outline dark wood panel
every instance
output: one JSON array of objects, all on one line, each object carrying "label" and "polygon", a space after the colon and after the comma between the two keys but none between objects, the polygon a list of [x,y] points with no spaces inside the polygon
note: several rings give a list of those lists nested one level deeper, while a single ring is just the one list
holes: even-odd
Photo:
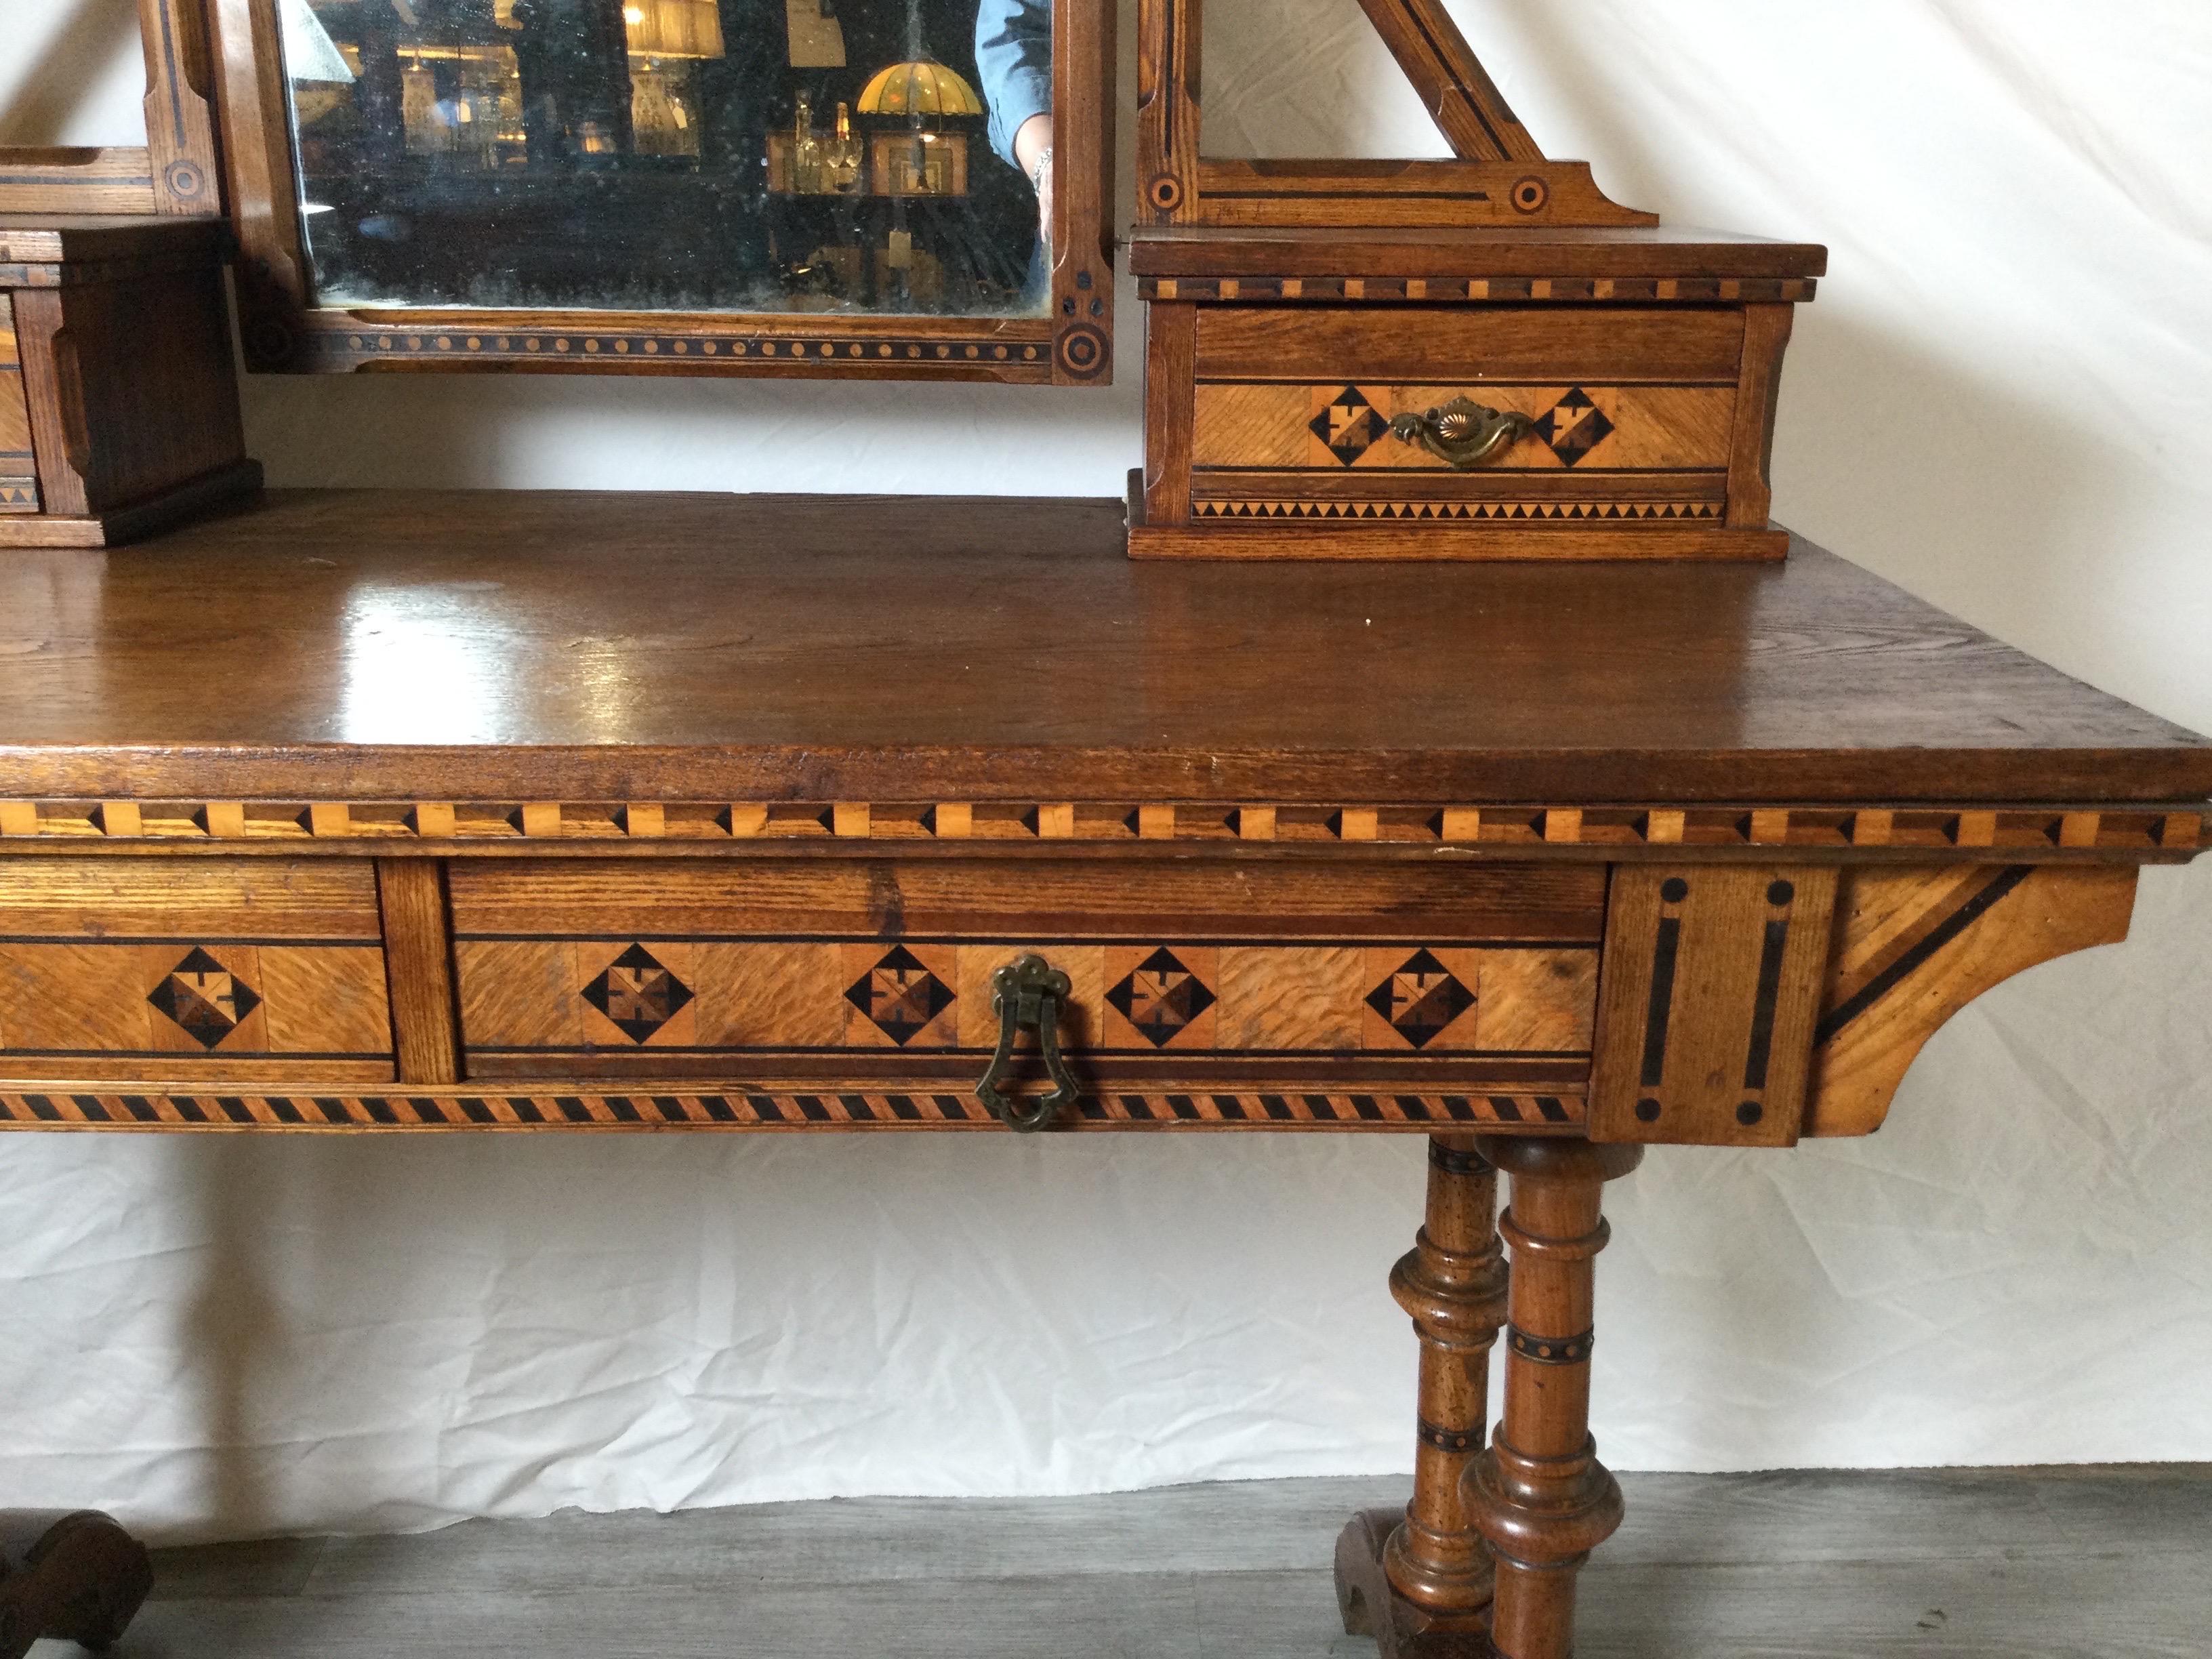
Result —
[{"label": "dark wood panel", "polygon": [[1778,567],[1139,566],[1126,559],[1121,502],[523,494],[301,492],[171,536],[127,559],[23,551],[0,562],[0,798],[276,800],[1178,800],[1639,803],[2171,801],[2212,795],[2212,744],[2069,678],[1806,544]]}]

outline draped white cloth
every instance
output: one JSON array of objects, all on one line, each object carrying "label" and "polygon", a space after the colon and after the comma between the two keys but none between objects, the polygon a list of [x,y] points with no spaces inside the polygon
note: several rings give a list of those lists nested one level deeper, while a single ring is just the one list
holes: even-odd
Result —
[{"label": "draped white cloth", "polygon": [[[105,1504],[163,1537],[424,1527],[459,1516],[863,1493],[1062,1492],[1215,1478],[1408,1468],[1413,1343],[1382,1281],[1415,1224],[1424,1169],[1418,1140],[637,1138],[295,1141],[20,1136],[0,1141],[0,1494],[9,1504]],[[2175,719],[2212,730],[2212,9],[2197,0],[1464,0],[1459,13],[1510,100],[1553,155],[1589,156],[1612,194],[1675,219],[1829,242],[1834,273],[1800,322],[1782,409],[1777,511],[1794,526],[2054,663]],[[1632,1469],[2211,1458],[2212,872],[2149,873],[2133,943],[2042,968],[1985,998],[1929,1046],[1881,1137],[1781,1155],[1662,1151],[1613,1195],[1617,1243],[1601,1264],[1597,1429],[1607,1460]],[[1104,393],[696,380],[435,378],[258,380],[248,389],[249,440],[276,482],[424,484],[1117,493],[1139,453],[1139,310],[1125,291],[1118,386]],[[1349,0],[1214,0],[1206,84],[1220,152],[1434,154],[1438,146]],[[42,141],[124,140],[136,95],[64,0],[33,0],[0,27],[0,107],[36,107]],[[65,33],[90,89],[76,106],[21,77]]]}]

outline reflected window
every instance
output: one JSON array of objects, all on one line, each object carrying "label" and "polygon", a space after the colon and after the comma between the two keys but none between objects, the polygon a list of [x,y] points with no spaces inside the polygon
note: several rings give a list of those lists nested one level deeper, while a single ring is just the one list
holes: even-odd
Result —
[{"label": "reflected window", "polygon": [[1050,0],[280,0],[313,303],[323,306],[631,311],[1042,315],[1047,304],[1042,226],[1050,190]]}]

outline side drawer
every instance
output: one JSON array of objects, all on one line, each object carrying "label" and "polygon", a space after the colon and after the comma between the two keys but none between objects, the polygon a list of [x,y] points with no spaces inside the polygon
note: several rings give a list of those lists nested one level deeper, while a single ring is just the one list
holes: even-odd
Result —
[{"label": "side drawer", "polygon": [[450,875],[462,1033],[470,1078],[715,1078],[728,1085],[968,1091],[999,1035],[988,985],[994,972],[1027,951],[1040,954],[1073,981],[1060,1036],[1080,1078],[1099,1092],[1424,1091],[1553,1103],[1561,1121],[1579,1121],[1590,1048],[1606,880],[1597,867],[911,859],[457,862]]},{"label": "side drawer", "polygon": [[0,858],[0,1076],[16,1079],[378,1082],[394,1079],[393,1046],[374,867],[366,860],[320,859],[57,856]]}]

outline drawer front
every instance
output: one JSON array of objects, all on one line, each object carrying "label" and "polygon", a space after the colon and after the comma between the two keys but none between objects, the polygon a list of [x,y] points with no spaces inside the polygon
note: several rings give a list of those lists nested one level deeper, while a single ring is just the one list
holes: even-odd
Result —
[{"label": "drawer front", "polygon": [[[1595,314],[1506,308],[1474,313],[1400,309],[1351,311],[1200,307],[1197,319],[1191,458],[1194,514],[1201,519],[1394,518],[1592,522],[1625,528],[1721,521],[1726,517],[1744,342],[1741,313],[1618,310]],[[1461,399],[1479,409],[1527,417],[1528,428],[1475,465],[1460,468],[1392,422],[1449,408]]]},{"label": "drawer front", "polygon": [[14,322],[12,298],[0,291],[0,513],[37,513],[40,501],[27,403]]},{"label": "drawer front", "polygon": [[20,1079],[376,1082],[393,1079],[392,1041],[374,868],[366,862],[332,860],[94,858],[0,858],[0,1075]]},{"label": "drawer front", "polygon": [[711,1077],[735,1085],[965,1091],[979,1076],[999,1033],[988,985],[994,970],[1032,951],[1069,975],[1073,988],[1060,1036],[1088,1087],[1112,1091],[1447,1090],[1522,1100],[1579,1091],[1588,1073],[1604,896],[1603,872],[1585,867],[1234,866],[1163,862],[766,860],[605,863],[501,861],[455,866],[450,876],[462,1030],[470,1077]]}]

